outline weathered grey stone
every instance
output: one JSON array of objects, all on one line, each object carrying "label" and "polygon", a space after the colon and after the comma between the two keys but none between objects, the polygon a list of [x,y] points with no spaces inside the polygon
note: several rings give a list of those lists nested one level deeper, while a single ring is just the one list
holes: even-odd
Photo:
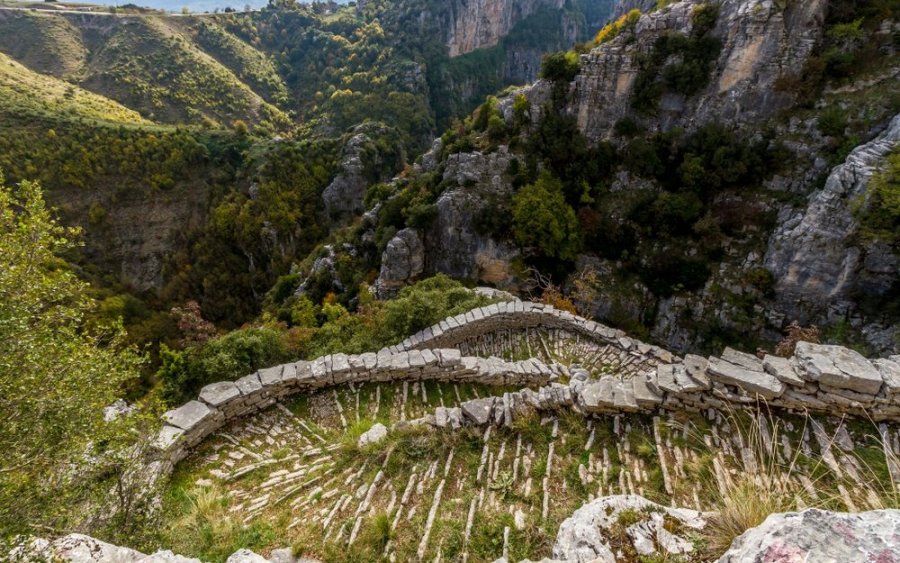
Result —
[{"label": "weathered grey stone", "polygon": [[805,383],[799,376],[791,363],[789,359],[771,355],[766,355],[763,360],[763,369],[768,373],[774,376],[784,383],[798,387],[803,387]]},{"label": "weathered grey stone", "polygon": [[896,561],[899,553],[898,544],[900,536],[900,510],[880,510],[853,514],[829,512],[816,509],[809,509],[801,512],[771,514],[760,526],[750,529],[734,540],[730,548],[718,561],[724,563],[794,562],[824,562],[857,563],[888,562]]},{"label": "weathered grey stone", "polygon": [[269,561],[261,556],[248,549],[240,549],[227,558],[226,563],[269,563]]},{"label": "weathered grey stone", "polygon": [[702,389],[707,390],[711,388],[711,383],[706,372],[708,365],[708,360],[701,356],[690,354],[686,354],[683,362],[687,375],[695,381]]},{"label": "weathered grey stone", "polygon": [[241,394],[247,396],[258,392],[262,390],[262,385],[257,372],[238,379],[235,383]]},{"label": "weathered grey stone", "polygon": [[214,407],[220,406],[241,395],[240,391],[234,382],[226,381],[209,384],[202,388],[199,396],[200,400]]},{"label": "weathered grey stone", "polygon": [[726,384],[738,386],[746,391],[757,394],[769,400],[773,399],[781,395],[785,389],[785,385],[775,377],[762,371],[752,371],[720,359],[710,358],[708,373],[716,380]]},{"label": "weathered grey stone", "polygon": [[872,361],[873,364],[879,372],[884,382],[887,393],[892,394],[900,394],[900,363],[890,359],[880,358]]},{"label": "weathered grey stone", "polygon": [[384,424],[380,423],[375,423],[372,427],[361,435],[360,436],[357,443],[358,447],[364,447],[371,444],[377,444],[386,438],[388,434],[388,431]]},{"label": "weathered grey stone", "polygon": [[579,401],[583,409],[588,412],[602,412],[615,408],[615,380],[610,376],[605,376],[597,382],[589,384],[582,389],[579,395]]},{"label": "weathered grey stone", "polygon": [[763,371],[763,362],[753,355],[735,350],[729,347],[726,347],[721,356],[722,359],[728,362],[752,371]]},{"label": "weathered grey stone", "polygon": [[619,525],[620,514],[626,511],[638,514],[641,519],[626,530],[627,539],[639,554],[649,556],[662,547],[668,548],[668,555],[686,554],[693,552],[693,545],[688,539],[671,534],[665,528],[665,519],[677,521],[680,527],[695,533],[707,525],[701,513],[691,510],[666,507],[636,495],[617,495],[597,499],[582,506],[561,524],[552,551],[552,558],[572,563],[614,563],[619,561],[615,553],[620,549],[614,542],[622,539],[613,529]]},{"label": "weathered grey stone", "polygon": [[488,423],[490,419],[491,413],[494,403],[494,398],[483,398],[466,401],[460,404],[460,408],[464,416],[478,426],[482,426]]},{"label": "weathered grey stone", "polygon": [[654,407],[662,403],[662,396],[651,390],[647,384],[647,379],[645,375],[637,374],[632,379],[633,392],[636,403],[642,407],[649,408]]},{"label": "weathered grey stone", "polygon": [[258,375],[260,383],[265,387],[273,386],[282,383],[284,380],[284,371],[286,367],[290,365],[290,369],[294,369],[293,364],[289,364],[286,366],[282,365],[272,367],[259,370]]},{"label": "weathered grey stone", "polygon": [[153,444],[153,447],[161,451],[168,451],[180,445],[185,432],[183,429],[168,425],[164,425],[160,430]]},{"label": "weathered grey stone", "polygon": [[813,344],[806,342],[799,342],[796,347],[795,354],[801,367],[805,373],[801,375],[806,379],[838,388],[848,389],[858,392],[874,395],[878,393],[883,383],[881,376],[876,368],[859,353],[841,346]]},{"label": "weathered grey stone", "polygon": [[186,431],[190,430],[214,418],[214,411],[210,409],[207,405],[196,400],[192,400],[177,408],[166,412],[162,417],[168,424]]}]

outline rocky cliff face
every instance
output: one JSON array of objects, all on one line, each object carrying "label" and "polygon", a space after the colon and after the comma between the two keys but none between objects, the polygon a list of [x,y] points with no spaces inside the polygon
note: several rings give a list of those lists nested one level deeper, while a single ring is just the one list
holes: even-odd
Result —
[{"label": "rocky cliff face", "polygon": [[[767,269],[774,274],[778,309],[801,322],[817,322],[821,319],[836,321],[852,316],[855,308],[855,296],[862,292],[881,299],[890,291],[900,271],[900,257],[896,249],[882,242],[866,242],[858,239],[859,224],[854,217],[853,207],[860,198],[864,198],[873,173],[881,167],[885,158],[900,142],[900,114],[891,121],[887,129],[874,140],[853,150],[844,163],[834,168],[829,175],[824,187],[811,195],[806,209],[795,211],[786,208],[775,232],[771,236],[764,262]],[[872,340],[888,348],[896,327],[868,326]]]},{"label": "rocky cliff face", "polygon": [[183,234],[204,223],[207,216],[208,188],[202,184],[189,187],[180,187],[168,193],[147,188],[120,190],[96,186],[87,193],[82,189],[47,192],[48,201],[60,209],[63,217],[71,224],[80,224],[84,233],[85,245],[82,252],[87,260],[118,277],[117,282],[140,292],[162,288],[165,279],[164,270],[168,257],[184,247]]},{"label": "rocky cliff face", "polygon": [[462,55],[480,48],[495,46],[518,23],[542,7],[560,9],[566,4],[564,0],[456,0],[450,3],[451,16],[447,43],[451,57]]},{"label": "rocky cliff face", "polygon": [[[825,0],[791,3],[785,8],[771,0],[727,0],[720,4],[718,20],[712,35],[721,41],[722,46],[708,85],[700,93],[689,98],[676,93],[667,93],[662,96],[656,116],[642,118],[642,123],[651,130],[681,127],[689,129],[714,120],[726,120],[734,124],[762,120],[791,105],[796,93],[776,88],[778,77],[800,74],[822,33],[826,4]],[[628,32],[582,56],[580,73],[573,84],[573,99],[566,109],[578,119],[578,125],[590,140],[609,139],[616,121],[631,114],[632,92],[639,70],[639,58],[650,53],[658,36],[673,31],[690,33],[693,25],[692,15],[699,2],[679,2],[659,11],[643,15],[632,32]]]},{"label": "rocky cliff face", "polygon": [[[550,109],[555,85],[541,80],[500,100],[499,109],[509,126],[514,122],[513,99],[522,94],[528,101],[531,126],[537,126],[547,110],[572,117],[590,145],[606,141],[626,152],[629,138],[616,132],[616,124],[627,118],[646,134],[681,130],[688,134],[713,123],[725,123],[734,134],[752,140],[767,135],[781,142],[788,155],[779,172],[752,186],[716,194],[710,208],[717,213],[731,209],[741,213],[740,228],[727,237],[703,287],[660,298],[638,279],[621,275],[622,264],[591,251],[578,259],[575,276],[592,271],[598,278],[593,301],[582,304],[601,320],[626,319],[645,326],[654,340],[678,351],[694,350],[698,344],[727,332],[758,340],[777,340],[792,320],[826,327],[848,321],[873,353],[891,352],[898,345],[895,322],[859,313],[859,294],[884,300],[896,292],[898,265],[897,250],[876,242],[858,240],[852,209],[853,201],[865,195],[869,177],[898,140],[897,121],[888,105],[876,108],[877,117],[859,130],[859,147],[833,171],[835,135],[824,135],[817,116],[822,107],[839,105],[845,113],[870,111],[846,100],[897,76],[895,67],[839,89],[825,88],[815,110],[799,110],[799,88],[784,86],[802,76],[826,39],[828,4],[822,0],[786,3],[763,0],[723,0],[708,35],[719,45],[709,65],[708,80],[689,96],[663,88],[653,112],[635,110],[636,81],[662,36],[692,37],[699,0],[687,0],[641,16],[634,26],[580,57],[580,70],[567,89],[565,102],[559,109]],[[514,247],[498,232],[492,237],[478,233],[471,218],[489,208],[491,200],[509,198],[514,191],[504,167],[519,155],[504,148],[490,155],[473,152],[444,155],[428,166],[455,182],[439,197],[434,225],[423,232],[426,271],[510,286],[517,282],[511,266]],[[652,193],[662,189],[657,180],[639,177],[620,166],[607,189],[614,193]],[[664,60],[658,74],[683,61],[677,54]],[[618,1],[618,14],[640,6],[640,2]],[[503,264],[500,276],[480,264]]]}]

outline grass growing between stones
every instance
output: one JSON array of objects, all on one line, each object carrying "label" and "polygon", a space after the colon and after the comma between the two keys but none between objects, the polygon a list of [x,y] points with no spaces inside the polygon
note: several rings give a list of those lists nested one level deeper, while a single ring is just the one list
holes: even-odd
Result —
[{"label": "grass growing between stones", "polygon": [[[217,562],[241,546],[266,555],[271,549],[292,546],[298,554],[330,561],[415,560],[421,552],[423,560],[493,561],[505,554],[512,560],[549,558],[559,524],[592,497],[635,493],[662,504],[721,511],[711,522],[708,532],[694,541],[697,552],[685,561],[717,553],[748,526],[759,524],[769,512],[815,505],[839,510],[879,508],[897,504],[879,428],[871,423],[758,412],[677,413],[668,418],[637,415],[587,418],[575,412],[535,413],[518,419],[508,428],[435,429],[407,422],[470,398],[502,395],[507,389],[475,385],[427,384],[424,395],[420,385],[396,383],[332,389],[297,398],[221,429],[177,467],[164,500],[157,546],[176,546],[185,554]],[[392,429],[385,441],[358,448],[358,436],[378,421]],[[898,440],[897,426],[889,426],[886,435]]]},{"label": "grass growing between stones", "polygon": [[[827,510],[848,511],[888,508],[900,506],[896,482],[891,477],[889,465],[897,463],[896,455],[878,432],[875,424],[860,421],[849,422],[841,419],[819,420],[808,417],[793,416],[791,420],[781,419],[769,413],[759,413],[754,417],[744,412],[731,411],[727,415],[728,424],[741,448],[742,471],[726,473],[712,479],[708,472],[706,489],[715,492],[710,503],[711,515],[704,533],[705,552],[708,557],[717,558],[727,550],[735,538],[747,530],[761,524],[771,514],[813,507]],[[799,439],[800,446],[792,453],[790,449],[791,435]],[[828,421],[833,425],[830,432],[824,431]]]}]

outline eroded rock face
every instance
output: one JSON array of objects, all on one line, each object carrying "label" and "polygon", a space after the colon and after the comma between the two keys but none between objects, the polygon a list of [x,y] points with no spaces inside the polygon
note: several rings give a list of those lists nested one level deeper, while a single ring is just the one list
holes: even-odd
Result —
[{"label": "eroded rock face", "polygon": [[872,176],[900,140],[900,114],[892,120],[887,129],[876,139],[853,150],[844,163],[831,171],[824,188],[811,195],[809,206],[799,214],[784,218],[770,239],[765,261],[766,268],[774,274],[779,309],[802,322],[842,317],[854,307],[853,291],[862,290],[869,294],[881,295],[889,291],[900,270],[900,258],[894,249],[882,244],[860,244],[853,238],[860,228],[853,216],[854,202],[865,195]]},{"label": "eroded rock face", "polygon": [[[726,0],[720,4],[719,16],[713,35],[722,41],[722,48],[713,69],[709,86],[688,100],[676,95],[663,96],[658,117],[646,121],[649,128],[668,129],[678,126],[689,130],[715,120],[737,123],[762,119],[791,104],[795,93],[774,87],[779,77],[799,74],[821,35],[826,2],[821,0],[789,4],[787,8],[771,0]],[[615,122],[630,113],[631,90],[638,73],[637,56],[650,51],[656,38],[669,31],[690,32],[693,10],[702,2],[684,1],[641,17],[636,26],[634,39],[627,33],[581,57],[581,72],[574,81],[573,100],[567,110],[577,118],[579,126],[589,139],[596,140],[611,137]],[[642,7],[640,2],[631,2],[633,6]]]},{"label": "eroded rock face", "polygon": [[900,560],[900,510],[883,510],[852,514],[828,512],[816,509],[810,509],[797,513],[784,513],[770,515],[763,524],[746,532],[735,540],[730,549],[719,559],[719,563],[757,563],[763,561],[793,562],[832,561],[844,563],[882,562],[887,563]]},{"label": "eroded rock face", "polygon": [[510,262],[517,254],[516,249],[506,243],[496,241],[478,230],[476,223],[478,215],[490,205],[492,198],[505,199],[512,194],[512,186],[505,174],[511,159],[508,149],[503,145],[495,153],[485,154],[478,152],[453,154],[447,160],[443,179],[455,185],[443,193],[436,203],[437,217],[424,237],[427,248],[425,270],[430,274],[442,272],[459,279],[474,279],[500,286],[508,284],[513,276],[510,270]]},{"label": "eroded rock face", "polygon": [[394,145],[386,154],[382,153],[374,139],[381,137],[390,138],[390,133],[386,127],[372,124],[364,124],[357,127],[343,148],[342,155],[341,171],[323,192],[322,197],[326,212],[331,219],[341,223],[365,211],[363,203],[366,190],[372,183],[389,179],[382,175],[387,168],[388,174],[394,171],[390,165],[393,160],[398,167],[403,159],[396,156],[403,154],[403,148]]},{"label": "eroded rock face", "polygon": [[389,242],[382,256],[382,267],[378,278],[375,283],[376,295],[383,300],[395,296],[399,289],[411,282],[423,272],[425,259],[425,248],[418,232],[413,229],[407,228],[398,232]]},{"label": "eroded rock face", "polygon": [[135,550],[110,544],[82,534],[70,534],[52,541],[40,538],[30,540],[18,546],[6,555],[8,561],[19,563],[38,561],[60,561],[72,563],[200,563],[199,559],[188,558],[173,554],[170,550],[159,551],[151,555],[147,555]]},{"label": "eroded rock face", "polygon": [[565,0],[457,0],[451,3],[451,24],[447,42],[450,56],[454,57],[481,48],[494,46],[518,23],[542,7],[561,9],[565,4]]},{"label": "eroded rock face", "polygon": [[625,537],[615,537],[616,541],[628,541],[639,555],[647,556],[659,553],[660,548],[673,555],[692,553],[693,545],[679,533],[671,533],[663,524],[666,519],[675,522],[677,527],[686,531],[702,529],[706,523],[701,513],[691,510],[665,507],[636,495],[617,495],[597,499],[580,508],[561,524],[552,552],[552,558],[573,563],[585,563],[589,562],[614,563],[618,560],[611,544],[614,534]]}]

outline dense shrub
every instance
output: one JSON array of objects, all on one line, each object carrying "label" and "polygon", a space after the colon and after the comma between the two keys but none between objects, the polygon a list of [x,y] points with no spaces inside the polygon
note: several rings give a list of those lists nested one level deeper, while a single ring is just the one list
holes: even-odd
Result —
[{"label": "dense shrub", "polygon": [[718,6],[711,4],[705,4],[696,8],[693,15],[693,27],[690,34],[672,32],[666,33],[657,38],[650,53],[636,57],[639,69],[632,91],[631,106],[639,112],[653,115],[656,111],[660,96],[666,92],[672,92],[687,96],[695,94],[707,85],[712,67],[721,49],[721,42],[710,35],[718,16]]},{"label": "dense shrub", "polygon": [[577,54],[573,52],[560,52],[546,55],[543,59],[540,75],[543,78],[555,82],[559,82],[566,83],[571,82],[580,71],[580,63]]},{"label": "dense shrub", "polygon": [[249,374],[258,369],[289,360],[291,355],[279,331],[269,328],[249,328],[237,330],[199,346],[180,351],[164,347],[161,353],[162,364],[157,374],[166,400],[171,404],[178,404],[195,397],[203,386],[216,381],[234,380]]},{"label": "dense shrub", "polygon": [[574,211],[564,199],[561,182],[544,172],[534,184],[524,187],[514,196],[512,205],[513,231],[516,241],[522,246],[535,248],[543,256],[558,258],[562,260],[573,260],[580,248],[580,238],[578,221]]}]

